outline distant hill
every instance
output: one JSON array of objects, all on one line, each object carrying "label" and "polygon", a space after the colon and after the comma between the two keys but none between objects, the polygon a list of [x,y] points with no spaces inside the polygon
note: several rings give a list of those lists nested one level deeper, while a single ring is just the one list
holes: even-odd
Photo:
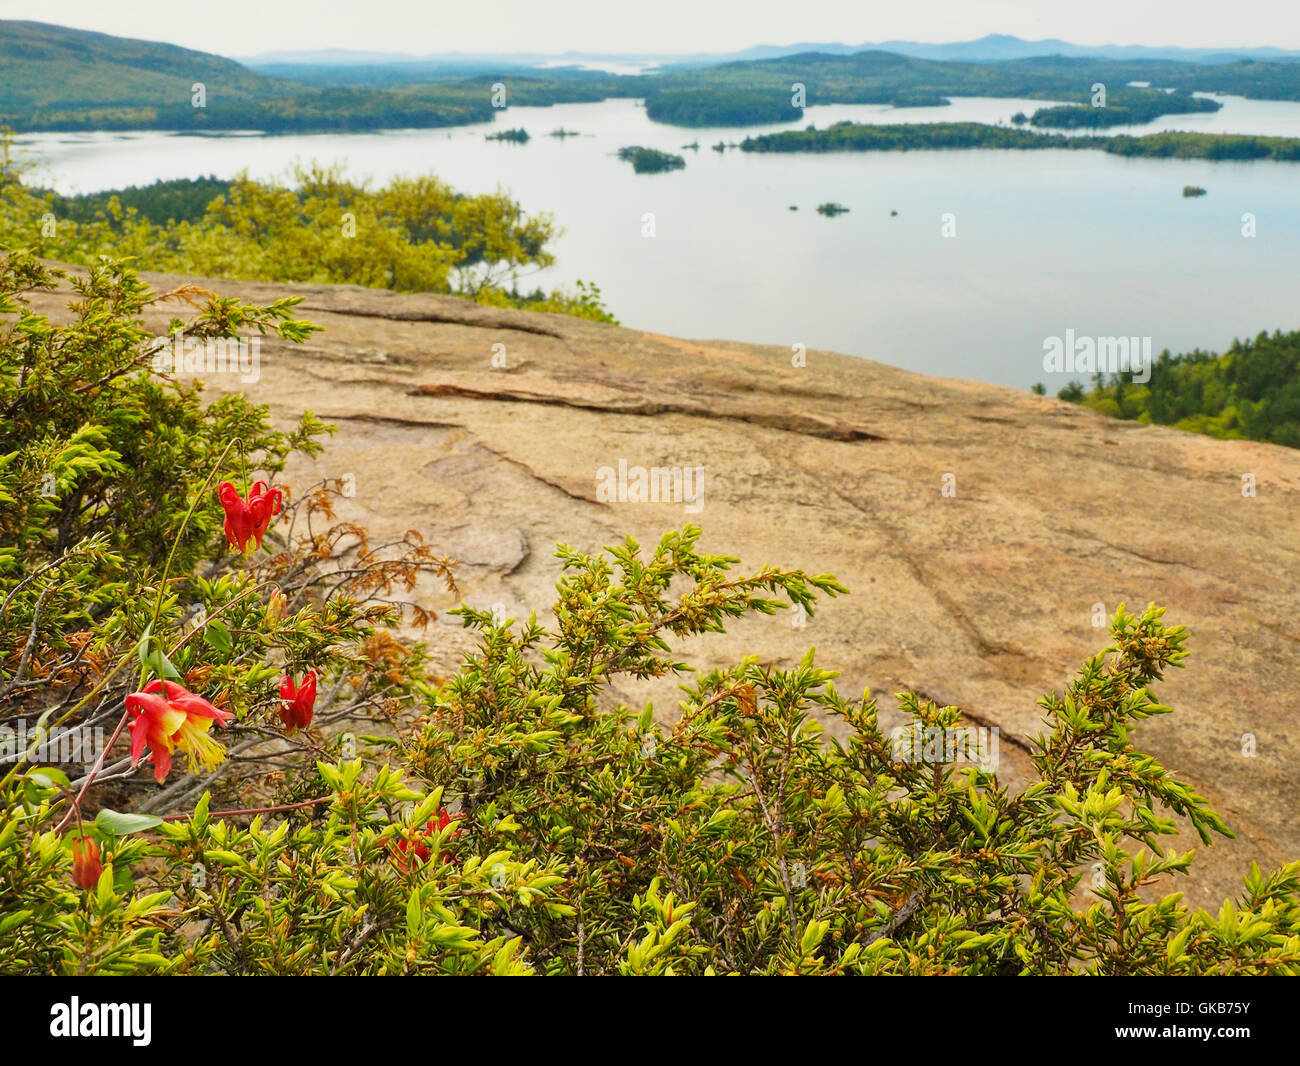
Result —
[{"label": "distant hill", "polygon": [[33,22],[0,20],[0,112],[9,113],[47,109],[153,107],[169,104],[190,105],[192,83],[202,81],[210,97],[245,101],[289,95],[295,88],[259,74],[230,59],[169,44],[139,40]]},{"label": "distant hill", "polygon": [[[376,88],[316,87],[255,72],[231,59],[177,46],[28,21],[0,20],[0,124],[19,131],[159,129],[213,132],[243,129],[274,131],[330,131],[407,127],[432,127],[491,120],[492,112],[487,94],[481,88],[443,89],[434,96]],[[193,106],[194,83],[203,84],[203,106]]]}]

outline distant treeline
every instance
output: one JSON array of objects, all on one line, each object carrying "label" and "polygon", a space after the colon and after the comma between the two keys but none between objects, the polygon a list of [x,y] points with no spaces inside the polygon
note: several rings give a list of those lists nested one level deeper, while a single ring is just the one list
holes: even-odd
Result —
[{"label": "distant treeline", "polygon": [[902,108],[917,108],[950,106],[951,101],[946,96],[932,90],[918,89],[899,92],[893,95],[888,102],[892,106]]},{"label": "distant treeline", "polygon": [[910,149],[1017,148],[1071,147],[1073,143],[1088,143],[1096,138],[1069,138],[1059,135],[1047,135],[1021,129],[969,122],[959,123],[922,123],[871,125],[849,122],[841,122],[820,130],[812,126],[802,130],[783,131],[746,138],[740,145],[742,150],[753,152],[815,152],[906,150]]},{"label": "distant treeline", "polygon": [[1249,160],[1272,159],[1280,161],[1300,161],[1300,139],[1246,135],[1168,132],[1137,136],[1124,135],[1102,138],[1091,137],[1085,138],[1106,151],[1116,155],[1225,160]]},{"label": "distant treeline", "polygon": [[193,179],[158,180],[149,185],[68,196],[45,190],[34,190],[36,195],[48,198],[52,211],[57,219],[86,224],[107,216],[111,199],[116,198],[123,211],[133,211],[141,218],[156,226],[166,226],[172,223],[200,221],[213,200],[229,195],[232,182],[210,176]]},{"label": "distant treeline", "polygon": [[1253,340],[1236,341],[1222,355],[1203,351],[1172,355],[1166,350],[1154,363],[1147,383],[1135,384],[1130,373],[1095,378],[1090,392],[1077,382],[1061,390],[1060,397],[1120,418],[1171,426],[1223,438],[1246,438],[1300,448],[1300,331],[1261,333]]},{"label": "distant treeline", "polygon": [[960,149],[1027,149],[1102,150],[1116,155],[1225,160],[1274,159],[1288,161],[1300,161],[1300,139],[1242,135],[1169,132],[1136,136],[1071,136],[1038,133],[1018,128],[976,123],[937,123],[876,125],[842,122],[822,130],[811,127],[798,131],[785,131],[746,138],[739,147],[750,152],[817,152]]},{"label": "distant treeline", "polygon": [[735,90],[691,89],[687,88],[654,92],[646,97],[646,110],[648,117],[659,122],[689,127],[754,125],[799,120],[804,111],[792,103],[792,94],[788,91],[781,94],[754,90]]},{"label": "distant treeline", "polygon": [[187,92],[178,102],[140,105],[99,106],[91,102],[65,108],[42,106],[18,112],[0,103],[0,124],[21,132],[57,129],[70,131],[154,129],[197,132],[262,131],[271,133],[357,131],[402,128],[433,128],[490,122],[503,110],[493,103],[495,85],[506,84],[504,99],[508,105],[547,106],[560,103],[595,102],[612,97],[640,95],[641,90],[614,76],[598,76],[588,79],[512,78],[507,82],[481,77],[391,90],[356,87],[324,87],[293,86],[295,93],[264,99],[241,99],[222,95],[219,85],[211,90],[202,107],[194,107]]},{"label": "distant treeline", "polygon": [[[793,93],[787,88],[776,90],[702,87],[653,89],[647,92],[645,104],[648,117],[662,123],[692,127],[760,125],[777,122],[793,122],[803,118],[803,108],[795,105]],[[854,101],[886,104],[898,107],[947,107],[951,101],[939,93],[924,89],[909,89],[900,91],[883,91],[877,94],[878,99]]]},{"label": "distant treeline", "polygon": [[20,133],[47,130],[78,131],[157,129],[193,133],[245,131],[276,133],[305,132],[343,132],[406,128],[434,128],[492,121],[495,112],[486,93],[442,93],[434,100],[413,92],[405,93],[334,88],[269,100],[225,100],[211,97],[204,108],[184,104],[102,108],[38,109],[26,114],[0,114],[0,123]]}]

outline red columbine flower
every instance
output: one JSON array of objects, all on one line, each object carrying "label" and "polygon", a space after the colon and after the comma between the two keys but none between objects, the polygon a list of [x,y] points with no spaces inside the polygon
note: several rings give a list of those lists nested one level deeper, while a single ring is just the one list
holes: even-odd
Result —
[{"label": "red columbine flower", "polygon": [[[426,842],[427,836],[445,829],[455,820],[460,819],[463,815],[450,816],[445,808],[439,808],[437,820],[428,822],[424,833],[419,835],[413,840],[403,836],[395,843],[396,852],[393,856],[393,863],[405,873],[409,869],[406,857],[408,852],[420,863],[428,862],[432,851]],[[447,862],[454,861],[451,852],[443,852],[442,861]],[[461,829],[457,828],[452,835],[458,835]]]},{"label": "red columbine flower", "polygon": [[74,884],[80,889],[89,890],[96,888],[103,869],[99,847],[95,839],[85,836],[79,836],[72,839],[73,866],[72,875]]},{"label": "red columbine flower", "polygon": [[280,694],[283,702],[279,713],[288,733],[292,734],[296,729],[305,729],[312,721],[316,696],[316,674],[310,671],[305,674],[301,686],[296,686],[292,676],[287,674],[282,679],[280,685]]},{"label": "red columbine flower", "polygon": [[280,513],[282,505],[282,495],[279,489],[270,489],[264,481],[256,481],[253,486],[246,502],[230,482],[222,482],[218,489],[218,496],[226,515],[224,527],[230,545],[241,553],[245,552],[247,543],[251,540],[255,542],[255,547],[260,549],[263,537],[273,516]]},{"label": "red columbine flower", "polygon": [[127,709],[134,717],[130,728],[132,765],[139,764],[147,744],[151,752],[157,781],[162,784],[170,771],[173,750],[180,750],[188,756],[191,772],[197,772],[198,768],[211,769],[223,762],[225,749],[207,734],[213,723],[225,727],[235,716],[215,707],[206,700],[171,681],[153,680],[141,691],[130,694],[125,700]]}]

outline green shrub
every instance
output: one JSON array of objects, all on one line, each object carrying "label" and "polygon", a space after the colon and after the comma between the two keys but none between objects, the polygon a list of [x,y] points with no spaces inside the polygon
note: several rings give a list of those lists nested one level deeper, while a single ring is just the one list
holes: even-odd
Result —
[{"label": "green shrub", "polygon": [[244,280],[353,284],[407,292],[450,293],[494,305],[569,314],[614,323],[596,288],[574,294],[562,289],[521,298],[514,290],[519,275],[553,265],[551,244],[559,234],[549,214],[526,215],[504,191],[468,197],[432,176],[396,177],[380,188],[347,179],[341,168],[312,164],[295,167],[284,183],[254,180],[244,173],[229,181],[172,182],[72,198],[24,186],[20,167],[10,158],[12,136],[0,129],[0,247],[28,248],[44,257],[89,267],[106,247],[159,271]]}]

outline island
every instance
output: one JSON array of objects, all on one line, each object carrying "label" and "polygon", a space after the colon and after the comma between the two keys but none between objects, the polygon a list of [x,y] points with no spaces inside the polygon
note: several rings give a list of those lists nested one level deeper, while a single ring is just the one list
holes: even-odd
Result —
[{"label": "island", "polygon": [[957,149],[1100,150],[1116,155],[1136,157],[1300,161],[1300,138],[1170,132],[1133,136],[1066,135],[1037,133],[1030,130],[982,123],[924,123],[881,125],[841,122],[821,130],[784,131],[746,138],[740,146],[746,152],[807,152],[945,150]]},{"label": "island", "polygon": [[1213,113],[1221,109],[1222,105],[1215,100],[1178,93],[1162,93],[1151,90],[1132,90],[1110,96],[1105,106],[1095,107],[1088,104],[1069,104],[1044,108],[1035,111],[1030,121],[1035,127],[1060,129],[1103,128],[1147,123],[1168,114]]},{"label": "island", "polygon": [[656,173],[682,169],[686,166],[684,157],[654,149],[637,146],[627,146],[619,149],[617,155],[620,160],[631,162],[635,173]]}]

